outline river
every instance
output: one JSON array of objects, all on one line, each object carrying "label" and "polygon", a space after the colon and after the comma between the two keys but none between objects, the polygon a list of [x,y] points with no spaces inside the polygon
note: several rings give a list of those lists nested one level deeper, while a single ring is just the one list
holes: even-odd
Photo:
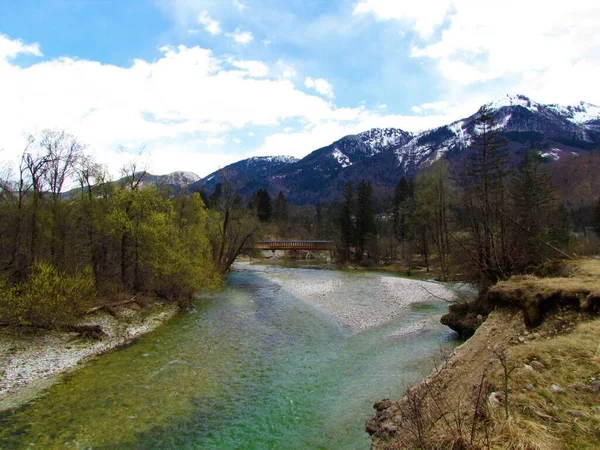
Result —
[{"label": "river", "polygon": [[387,323],[378,326],[360,327],[344,310],[332,315],[331,305],[313,300],[322,286],[328,297],[348,305],[348,310],[361,315],[360,308],[378,308],[379,300],[388,297],[398,278],[375,273],[355,273],[309,269],[240,265],[229,276],[225,287],[221,291],[199,295],[192,309],[179,313],[173,320],[129,346],[94,359],[53,385],[38,399],[18,409],[0,414],[0,448],[123,449],[195,448],[200,449],[369,449],[370,439],[364,431],[364,422],[372,413],[372,404],[381,397],[400,397],[406,386],[430,372],[440,349],[451,350],[455,344],[450,331],[438,323],[448,304],[415,288],[415,302],[407,297]]}]

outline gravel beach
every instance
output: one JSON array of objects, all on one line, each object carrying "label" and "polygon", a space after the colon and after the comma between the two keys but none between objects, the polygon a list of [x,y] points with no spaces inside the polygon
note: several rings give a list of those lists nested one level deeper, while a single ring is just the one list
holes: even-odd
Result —
[{"label": "gravel beach", "polygon": [[68,371],[87,359],[128,343],[135,338],[155,329],[177,313],[178,309],[176,305],[169,304],[152,307],[148,311],[132,307],[122,307],[119,311],[119,320],[105,312],[98,312],[87,317],[81,324],[99,324],[107,335],[101,340],[82,339],[75,333],[40,331],[28,331],[17,333],[13,330],[4,329],[0,333],[0,411],[17,406],[35,397],[36,393],[50,385],[58,374]]},{"label": "gravel beach", "polygon": [[357,333],[372,327],[376,327],[393,319],[416,303],[438,302],[442,299],[450,301],[456,296],[455,292],[441,283],[421,281],[372,273],[359,272],[350,276],[345,272],[325,270],[310,270],[310,276],[303,277],[302,272],[296,271],[292,277],[284,271],[280,274],[271,272],[267,268],[265,272],[270,280],[280,283],[282,288],[323,310]]}]

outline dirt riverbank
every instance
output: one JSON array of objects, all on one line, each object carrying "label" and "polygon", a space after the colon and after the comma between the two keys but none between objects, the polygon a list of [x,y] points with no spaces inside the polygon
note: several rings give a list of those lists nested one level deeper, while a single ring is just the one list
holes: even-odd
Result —
[{"label": "dirt riverbank", "polygon": [[375,414],[366,422],[366,431],[372,435],[372,449],[525,449],[554,450],[575,448],[592,449],[600,442],[600,324],[600,261],[584,260],[572,264],[568,274],[552,278],[520,277],[498,284],[489,293],[498,306],[470,339],[460,346],[427,378],[407,391],[405,397],[398,401],[383,399],[375,404]]}]

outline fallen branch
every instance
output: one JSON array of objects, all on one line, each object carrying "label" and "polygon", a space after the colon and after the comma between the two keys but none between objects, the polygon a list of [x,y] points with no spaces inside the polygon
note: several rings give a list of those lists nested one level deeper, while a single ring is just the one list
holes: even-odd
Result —
[{"label": "fallen branch", "polygon": [[419,284],[419,287],[425,291],[425,292],[431,296],[444,301],[447,303],[453,303],[456,302],[452,299],[447,299],[443,297],[438,296],[435,294],[434,294],[427,289],[422,285]]},{"label": "fallen branch", "polygon": [[54,331],[73,332],[78,333],[80,337],[85,338],[98,340],[107,335],[106,334],[100,325],[61,325],[55,326],[32,324],[16,324],[9,322],[0,322],[0,327],[8,327],[32,329],[37,330]]},{"label": "fallen branch", "polygon": [[137,302],[136,297],[138,295],[134,295],[131,299],[114,303],[109,304],[105,304],[91,308],[84,313],[86,315],[100,310],[105,308],[110,309],[117,306],[120,306],[132,303]]}]

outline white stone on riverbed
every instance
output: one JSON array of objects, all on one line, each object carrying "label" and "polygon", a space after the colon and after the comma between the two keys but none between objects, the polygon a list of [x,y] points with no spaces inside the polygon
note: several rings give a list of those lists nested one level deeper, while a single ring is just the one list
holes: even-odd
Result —
[{"label": "white stone on riverbed", "polygon": [[352,273],[324,270],[307,270],[290,273],[268,273],[268,279],[279,283],[283,289],[323,310],[357,333],[383,324],[406,312],[412,304],[430,302],[451,301],[455,296],[455,292],[441,283],[420,281],[369,272]]},{"label": "white stone on riverbed", "polygon": [[[5,330],[0,335],[0,411],[16,406],[34,397],[36,392],[48,386],[50,382],[41,382],[70,369],[92,356],[104,353],[154,329],[174,315],[177,311],[176,305],[166,305],[161,311],[151,314],[125,307],[122,319],[118,320],[106,313],[99,312],[87,317],[83,324],[96,324],[101,326],[107,335],[103,340],[80,339],[76,333],[28,331],[18,334]],[[35,389],[25,389],[21,389],[35,383]]]}]

